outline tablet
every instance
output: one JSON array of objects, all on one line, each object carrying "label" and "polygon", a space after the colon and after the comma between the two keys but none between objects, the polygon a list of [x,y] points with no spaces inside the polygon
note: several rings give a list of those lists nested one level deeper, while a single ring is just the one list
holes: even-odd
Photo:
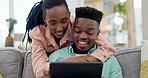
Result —
[{"label": "tablet", "polygon": [[101,78],[102,73],[103,63],[101,62],[82,62],[84,63],[80,62],[82,63],[74,62],[53,62],[51,63],[50,64],[50,74],[51,78]]}]

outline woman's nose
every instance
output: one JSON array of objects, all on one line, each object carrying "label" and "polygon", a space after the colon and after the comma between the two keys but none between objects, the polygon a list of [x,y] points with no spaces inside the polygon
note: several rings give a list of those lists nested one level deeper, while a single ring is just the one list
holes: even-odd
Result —
[{"label": "woman's nose", "polygon": [[63,26],[59,24],[58,24],[56,28],[56,31],[63,31]]}]

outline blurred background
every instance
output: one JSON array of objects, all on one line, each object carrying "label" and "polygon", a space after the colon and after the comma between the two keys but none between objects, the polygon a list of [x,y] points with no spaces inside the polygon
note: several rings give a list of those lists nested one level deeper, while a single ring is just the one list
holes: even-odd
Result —
[{"label": "blurred background", "polygon": [[[74,13],[75,11],[75,7],[82,6],[91,6],[100,10],[105,14],[101,23],[101,33],[116,47],[129,47],[141,45],[141,41],[144,39],[148,39],[147,32],[148,27],[146,26],[148,23],[148,22],[145,21],[148,20],[147,16],[148,12],[146,9],[148,6],[146,3],[148,3],[148,0],[66,0],[70,9],[71,13],[71,17],[73,18],[75,17]],[[33,5],[40,0],[1,0],[0,7],[0,47],[4,47],[9,46],[15,47],[23,50],[24,49],[26,48],[26,38],[24,43],[21,42],[25,32],[26,22],[26,18],[28,15]],[[10,37],[14,40],[13,41],[11,44],[6,45],[5,43],[8,43],[9,41],[10,40],[6,41],[6,40],[9,36]],[[30,44],[28,44],[27,47],[30,47]]]}]

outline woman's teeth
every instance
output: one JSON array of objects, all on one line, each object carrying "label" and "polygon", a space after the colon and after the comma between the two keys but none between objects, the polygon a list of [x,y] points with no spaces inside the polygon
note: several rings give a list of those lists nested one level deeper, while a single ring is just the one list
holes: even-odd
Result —
[{"label": "woman's teeth", "polygon": [[58,33],[56,33],[60,35],[64,33],[62,32]]}]

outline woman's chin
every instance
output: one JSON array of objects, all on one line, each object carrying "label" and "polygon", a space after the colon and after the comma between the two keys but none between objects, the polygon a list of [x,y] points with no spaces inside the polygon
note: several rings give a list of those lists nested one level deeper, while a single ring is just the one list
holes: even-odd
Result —
[{"label": "woman's chin", "polygon": [[59,39],[60,39],[64,37],[63,33],[62,35],[56,35],[55,37]]}]

